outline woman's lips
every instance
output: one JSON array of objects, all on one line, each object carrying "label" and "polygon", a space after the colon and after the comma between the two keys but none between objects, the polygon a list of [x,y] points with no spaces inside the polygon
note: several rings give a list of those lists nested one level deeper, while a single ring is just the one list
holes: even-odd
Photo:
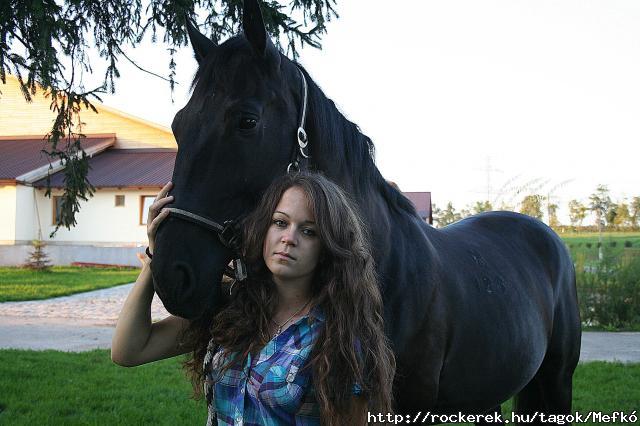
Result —
[{"label": "woman's lips", "polygon": [[291,260],[296,260],[292,256],[287,253],[281,252],[276,252],[275,255],[277,257],[280,259]]}]

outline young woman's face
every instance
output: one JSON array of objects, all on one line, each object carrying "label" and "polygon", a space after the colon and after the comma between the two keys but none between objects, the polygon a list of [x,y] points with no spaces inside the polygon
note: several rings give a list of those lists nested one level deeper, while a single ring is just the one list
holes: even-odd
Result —
[{"label": "young woman's face", "polygon": [[311,279],[320,257],[322,246],[318,233],[314,215],[309,206],[308,200],[304,192],[298,187],[292,187],[285,191],[272,216],[272,221],[265,238],[263,248],[263,257],[266,265],[271,272],[275,281],[283,281]]}]

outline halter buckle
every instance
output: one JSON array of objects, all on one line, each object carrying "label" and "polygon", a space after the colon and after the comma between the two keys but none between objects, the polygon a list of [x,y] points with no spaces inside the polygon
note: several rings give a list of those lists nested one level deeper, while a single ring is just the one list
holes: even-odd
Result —
[{"label": "halter buckle", "polygon": [[308,142],[308,138],[306,132],[303,127],[299,127],[297,131],[298,145],[303,149],[307,147]]},{"label": "halter buckle", "polygon": [[229,248],[237,253],[240,253],[241,247],[241,239],[239,229],[235,221],[231,220],[223,222],[223,229],[219,232],[218,236],[221,243],[225,246]]}]

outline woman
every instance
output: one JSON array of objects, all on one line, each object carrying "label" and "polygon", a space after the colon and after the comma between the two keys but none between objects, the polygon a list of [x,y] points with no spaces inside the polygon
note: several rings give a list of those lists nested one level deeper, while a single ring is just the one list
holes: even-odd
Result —
[{"label": "woman", "polygon": [[[391,390],[395,366],[393,356],[383,332],[382,303],[374,268],[362,222],[353,204],[339,187],[320,174],[297,174],[280,177],[267,190],[257,208],[244,222],[244,253],[249,269],[249,278],[228,288],[229,299],[222,310],[211,319],[206,318],[190,323],[174,316],[151,325],[149,307],[153,292],[148,265],[145,266],[121,313],[113,340],[112,359],[120,365],[134,365],[191,351],[194,355],[188,365],[197,389],[203,380],[209,408],[209,423],[217,417],[218,424],[325,424],[329,425],[362,424],[367,423],[367,412],[384,413],[391,411]],[[168,186],[162,190],[150,211],[150,217],[174,198],[166,197]],[[149,223],[149,233],[151,253],[156,228],[168,213],[163,211]]]}]

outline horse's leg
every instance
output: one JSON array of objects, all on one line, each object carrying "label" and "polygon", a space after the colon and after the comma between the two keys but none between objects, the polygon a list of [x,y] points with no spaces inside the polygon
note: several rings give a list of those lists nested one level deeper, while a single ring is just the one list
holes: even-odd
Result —
[{"label": "horse's leg", "polygon": [[[581,330],[575,290],[566,285],[563,297],[560,298],[555,310],[552,336],[543,362],[535,376],[515,398],[514,413],[527,416],[529,421],[521,418],[520,424],[543,424],[541,415],[559,414],[564,415],[571,413],[572,395],[572,378],[579,359],[580,352]],[[572,273],[567,279],[575,283]],[[547,420],[544,424],[551,424]]]},{"label": "horse's leg", "polygon": [[[489,417],[493,420],[487,421],[487,417],[485,417],[480,421],[473,423],[477,426],[482,425],[498,425],[505,424],[504,419],[502,416],[502,409],[500,404],[492,409],[488,410],[484,415]],[[500,421],[495,421],[496,419],[500,419]]]}]

